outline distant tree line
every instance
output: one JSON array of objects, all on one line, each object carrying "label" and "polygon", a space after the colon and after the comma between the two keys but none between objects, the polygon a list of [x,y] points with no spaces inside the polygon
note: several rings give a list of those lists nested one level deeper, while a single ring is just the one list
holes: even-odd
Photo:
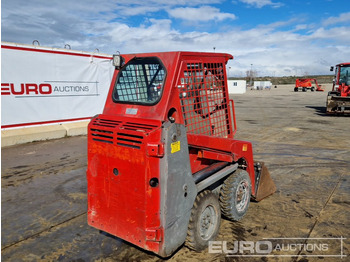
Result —
[{"label": "distant tree line", "polygon": [[269,76],[263,77],[257,77],[257,72],[248,70],[246,73],[246,77],[231,77],[228,79],[245,80],[246,80],[248,84],[250,80],[252,77],[252,81],[271,81],[272,85],[291,84],[295,84],[296,79],[299,78],[314,78],[316,79],[318,83],[322,84],[328,83],[332,83],[333,81],[333,75],[317,75],[297,76],[291,76],[273,77]]}]

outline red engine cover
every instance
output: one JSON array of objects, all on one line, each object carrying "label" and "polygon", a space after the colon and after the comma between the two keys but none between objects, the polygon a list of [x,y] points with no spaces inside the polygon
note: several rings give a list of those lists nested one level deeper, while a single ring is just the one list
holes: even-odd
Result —
[{"label": "red engine cover", "polygon": [[[159,213],[159,188],[150,186],[149,181],[153,178],[159,179],[159,157],[162,153],[162,149],[159,143],[161,121],[149,121],[145,123],[141,120],[122,118],[116,120],[104,115],[101,115],[91,121],[88,128],[88,168],[87,172],[88,188],[88,223],[92,226],[117,236],[121,236],[126,240],[139,246],[146,248],[146,239],[159,240],[161,236]],[[157,252],[159,242],[154,242],[153,251]]]}]

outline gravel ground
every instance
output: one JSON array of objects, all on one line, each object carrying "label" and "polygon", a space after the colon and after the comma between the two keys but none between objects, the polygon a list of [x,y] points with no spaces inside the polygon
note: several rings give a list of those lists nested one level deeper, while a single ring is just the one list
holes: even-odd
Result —
[{"label": "gravel ground", "polygon": [[[231,222],[223,219],[218,240],[220,244],[226,243],[228,249],[233,249],[236,241],[268,241],[273,243],[274,250],[268,254],[250,257],[235,253],[226,254],[224,251],[213,254],[206,250],[198,254],[182,246],[168,261],[337,261],[346,261],[349,255],[350,245],[349,239],[341,239],[350,237],[350,178],[349,169],[350,137],[349,133],[350,117],[330,116],[325,115],[326,94],[332,87],[326,84],[326,92],[293,92],[293,85],[286,85],[268,90],[248,90],[245,94],[233,95],[238,129],[235,138],[252,142],[255,159],[265,162],[277,187],[277,193],[258,203],[252,201],[247,214],[240,222]],[[81,136],[15,146],[2,149],[1,184],[2,225],[1,229],[2,257],[3,261],[162,261],[162,259],[116,238],[88,226],[86,220],[86,137]],[[295,243],[302,244],[304,248],[295,248]],[[286,250],[278,249],[283,243]],[[341,260],[340,255],[348,256]],[[321,245],[324,250],[317,250]]]}]

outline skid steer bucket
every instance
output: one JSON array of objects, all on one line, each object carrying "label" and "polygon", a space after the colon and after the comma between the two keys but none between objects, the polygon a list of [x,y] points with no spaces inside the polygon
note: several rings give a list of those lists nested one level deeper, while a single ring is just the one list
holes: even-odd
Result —
[{"label": "skid steer bucket", "polygon": [[327,113],[330,114],[335,113],[346,114],[350,114],[350,97],[345,97],[333,95],[328,95],[327,100]]},{"label": "skid steer bucket", "polygon": [[256,194],[255,195],[255,199],[256,201],[260,201],[268,196],[272,194],[276,191],[276,187],[275,184],[271,178],[271,177],[267,168],[264,164],[264,162],[256,162],[254,163],[255,173],[255,190]]}]

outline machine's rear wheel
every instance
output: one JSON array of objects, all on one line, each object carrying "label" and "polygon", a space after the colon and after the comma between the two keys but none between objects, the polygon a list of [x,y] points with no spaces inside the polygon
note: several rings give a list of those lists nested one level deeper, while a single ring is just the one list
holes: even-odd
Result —
[{"label": "machine's rear wheel", "polygon": [[307,90],[304,86],[302,89],[303,92],[306,92]]},{"label": "machine's rear wheel", "polygon": [[298,92],[298,87],[295,87],[294,90],[294,92]]},{"label": "machine's rear wheel", "polygon": [[187,236],[185,244],[188,247],[196,251],[200,251],[206,249],[208,246],[208,242],[215,239],[218,233],[220,225],[221,219],[220,203],[219,202],[216,195],[208,190],[206,190],[198,194],[191,212],[190,222],[189,223]]},{"label": "machine's rear wheel", "polygon": [[224,215],[230,220],[237,221],[243,218],[247,211],[249,206],[251,194],[251,182],[248,174],[245,170],[237,169],[234,173],[229,176],[224,182],[220,192],[220,198],[221,210]]}]

